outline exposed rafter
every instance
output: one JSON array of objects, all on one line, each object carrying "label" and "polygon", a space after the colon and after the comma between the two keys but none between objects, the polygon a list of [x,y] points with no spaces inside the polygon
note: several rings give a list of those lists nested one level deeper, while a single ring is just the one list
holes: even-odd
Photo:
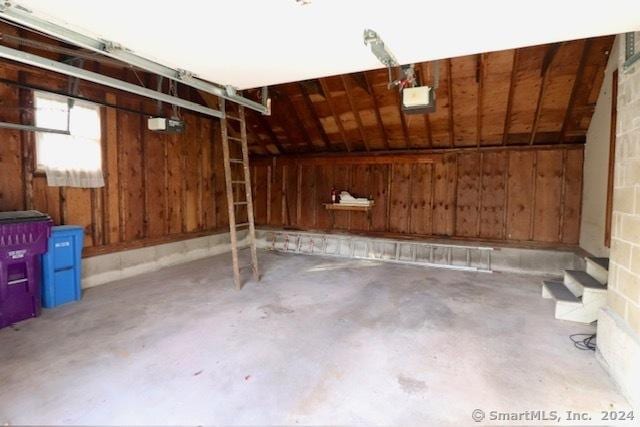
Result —
[{"label": "exposed rafter", "polygon": [[253,110],[248,110],[252,112],[248,114],[250,117],[254,118],[258,126],[263,129],[269,137],[270,141],[277,149],[281,154],[286,152],[280,143],[275,133],[271,127],[269,123],[262,114],[251,111]]},{"label": "exposed rafter", "polygon": [[519,50],[515,48],[512,63],[512,67],[510,79],[509,88],[507,99],[507,106],[506,108],[504,126],[502,140],[502,145],[506,145],[508,141],[508,137],[509,133],[511,118],[511,113],[513,105],[513,99],[514,95],[515,83],[517,76]]},{"label": "exposed rafter", "polygon": [[535,113],[529,142],[530,146],[534,144],[540,117],[544,97],[548,79],[550,67],[561,44],[560,43],[556,43],[549,46],[543,58],[541,69],[541,80],[537,100]]},{"label": "exposed rafter", "polygon": [[305,138],[305,142],[308,147],[313,150],[314,148],[310,137],[304,125],[304,122],[300,118],[296,109],[288,95],[275,90],[272,93],[276,101],[278,101],[286,105],[287,110],[294,123],[301,135]]},{"label": "exposed rafter", "polygon": [[453,97],[452,66],[451,59],[446,60],[447,68],[447,74],[448,96],[448,103],[449,123],[448,121],[450,146],[452,147],[455,145],[454,124],[454,117],[453,110],[454,106],[453,101]]},{"label": "exposed rafter", "polygon": [[[430,73],[428,72],[428,68],[432,64],[428,63],[422,63],[417,65],[420,73],[421,85],[427,85],[432,86]],[[428,114],[423,114],[425,127],[427,134],[427,138],[429,147],[433,147],[433,138],[431,126],[430,115]]]},{"label": "exposed rafter", "polygon": [[354,84],[357,86],[362,89],[370,95],[371,95],[371,92],[366,80],[364,73],[352,73],[347,76],[354,82]]},{"label": "exposed rafter", "polygon": [[378,125],[383,137],[383,144],[386,150],[390,149],[389,143],[388,136],[381,117],[380,108],[379,104],[372,86],[366,72],[362,74],[363,76],[372,99],[374,107],[374,111]]},{"label": "exposed rafter", "polygon": [[326,149],[330,149],[330,141],[318,116],[312,101],[307,90],[307,86],[301,82],[296,86],[300,92],[305,105],[313,121]]},{"label": "exposed rafter", "polygon": [[343,75],[341,78],[346,94],[349,104],[354,115],[359,132],[363,143],[367,152],[370,150],[368,141],[360,115],[360,114],[356,106],[349,87],[349,83],[347,78]]},{"label": "exposed rafter", "polygon": [[[593,95],[602,83],[606,57],[605,52],[611,48],[613,37],[596,37],[587,53],[583,72],[579,71],[580,53],[585,41],[579,40],[502,52],[479,54],[462,58],[440,60],[442,76],[435,113],[416,116],[400,112],[398,91],[387,87],[386,71],[380,70],[324,78],[317,81],[318,94],[308,92],[316,83],[287,83],[272,89],[289,94],[308,133],[314,140],[316,150],[333,151],[389,149],[389,135],[397,139],[394,149],[444,149],[462,146],[482,148],[514,143],[521,144],[558,142],[549,139],[554,135],[559,136],[564,126],[564,142],[580,143],[584,140],[593,108]],[[302,142],[301,133],[284,101],[274,100],[274,117],[268,118],[282,141],[287,130]],[[420,85],[433,85],[434,71],[431,63],[416,63],[415,69]],[[300,146],[297,151],[308,151],[310,147]],[[316,128],[322,138],[321,146]],[[284,130],[275,127],[282,123]]]},{"label": "exposed rafter", "polygon": [[568,106],[566,110],[560,135],[560,143],[564,142],[566,137],[569,121],[573,111],[578,87],[581,82],[588,56],[592,43],[592,39],[587,39],[584,44],[577,72],[573,84]]},{"label": "exposed rafter", "polygon": [[332,115],[336,123],[340,134],[344,144],[348,152],[353,151],[350,142],[349,142],[342,122],[337,112],[334,104],[332,98],[331,93],[324,79],[319,79],[320,84],[325,98],[328,105],[332,113]]},{"label": "exposed rafter", "polygon": [[478,87],[477,102],[476,120],[477,124],[477,128],[476,143],[479,148],[481,144],[482,134],[482,111],[484,91],[485,54],[477,55],[477,78],[476,78]]}]

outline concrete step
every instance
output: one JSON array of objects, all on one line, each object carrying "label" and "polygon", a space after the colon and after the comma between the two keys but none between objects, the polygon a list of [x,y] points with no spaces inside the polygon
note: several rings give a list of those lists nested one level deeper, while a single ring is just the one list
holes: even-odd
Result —
[{"label": "concrete step", "polygon": [[557,301],[573,304],[582,305],[581,299],[577,297],[561,282],[557,281],[543,280],[542,294],[542,298],[553,299]]},{"label": "concrete step", "polygon": [[555,303],[555,319],[571,321],[589,324],[597,320],[599,310],[606,304],[606,292],[593,292],[589,291],[590,288],[584,288],[586,292],[582,298],[577,297],[564,283],[557,281],[543,281],[542,296],[546,298],[554,299]]},{"label": "concrete step", "polygon": [[580,297],[590,292],[601,292],[606,293],[607,289],[606,286],[584,271],[570,270],[565,270],[564,275],[564,284],[576,297]]},{"label": "concrete step", "polygon": [[586,257],[586,272],[594,278],[601,284],[606,285],[608,281],[608,273],[609,259],[600,257]]}]

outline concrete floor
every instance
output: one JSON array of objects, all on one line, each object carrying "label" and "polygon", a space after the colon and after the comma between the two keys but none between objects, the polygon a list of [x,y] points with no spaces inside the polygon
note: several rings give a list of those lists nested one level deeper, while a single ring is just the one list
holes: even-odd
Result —
[{"label": "concrete floor", "polygon": [[0,331],[0,424],[354,424],[470,424],[473,409],[514,411],[521,410],[579,410],[624,409],[628,406],[591,353],[575,349],[568,336],[573,333],[592,331],[592,327],[553,320],[553,302],[541,298],[538,277],[503,274],[468,273],[411,266],[264,252],[260,254],[264,276],[260,284],[249,283],[241,292],[233,290],[229,274],[230,255],[221,255],[87,290],[81,303],[45,312],[43,316]]}]

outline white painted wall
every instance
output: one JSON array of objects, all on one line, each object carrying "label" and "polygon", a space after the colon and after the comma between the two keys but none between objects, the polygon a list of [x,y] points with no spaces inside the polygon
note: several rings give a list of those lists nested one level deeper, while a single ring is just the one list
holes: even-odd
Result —
[{"label": "white painted wall", "polygon": [[604,80],[602,85],[587,135],[584,155],[583,188],[580,246],[587,251],[597,256],[609,256],[609,249],[604,246],[607,188],[610,137],[612,93],[612,75],[618,65],[618,47],[620,38],[618,37],[615,42],[605,72]]}]

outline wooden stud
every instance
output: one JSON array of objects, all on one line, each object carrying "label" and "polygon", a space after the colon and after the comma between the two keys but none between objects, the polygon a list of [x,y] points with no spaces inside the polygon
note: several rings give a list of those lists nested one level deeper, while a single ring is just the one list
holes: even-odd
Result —
[{"label": "wooden stud", "polygon": [[142,172],[142,198],[141,202],[143,223],[143,238],[149,237],[149,205],[147,185],[146,185],[150,177],[147,165],[146,156],[145,134],[144,130],[147,126],[146,119],[143,115],[139,115],[140,137],[140,145],[141,149],[140,164],[140,169]]},{"label": "wooden stud", "polygon": [[531,212],[529,226],[529,240],[533,240],[534,234],[534,228],[536,224],[536,191],[538,183],[538,152],[534,150],[533,155],[533,166],[531,169],[531,178],[532,182],[531,184],[532,188],[531,193]]},{"label": "wooden stud", "polygon": [[[35,168],[34,156],[35,148],[35,143],[34,132],[28,132],[24,131],[20,132],[22,172],[23,196],[24,200],[23,205],[27,211],[33,209],[33,175]],[[18,89],[18,101],[20,108],[20,123],[24,125],[35,125],[35,120],[33,113],[33,97],[31,91],[24,89]],[[26,79],[26,73],[22,71],[18,73],[18,81],[23,84]]]},{"label": "wooden stud", "polygon": [[510,152],[506,152],[506,164],[504,174],[504,191],[505,193],[503,209],[502,239],[502,240],[506,240],[508,236],[508,218],[509,196],[509,185],[510,167],[510,163],[511,159]]},{"label": "wooden stud", "polygon": [[[266,196],[267,200],[266,207],[266,224],[271,224],[271,208],[272,186],[272,172],[273,168],[270,164],[267,168],[267,183],[266,181],[267,189]],[[275,164],[275,157],[273,160]],[[258,188],[258,185],[255,187]],[[261,183],[256,183],[259,184]]]},{"label": "wooden stud", "polygon": [[478,204],[477,215],[477,224],[476,237],[479,237],[481,232],[481,221],[483,205],[483,199],[482,194],[483,196],[484,174],[484,152],[480,152],[480,163],[479,167],[480,181],[478,191],[478,201],[477,206]]},{"label": "wooden stud", "polygon": [[567,157],[567,149],[562,150],[562,173],[561,180],[562,178],[561,186],[560,209],[560,215],[558,225],[558,231],[557,235],[558,241],[562,241],[563,236],[564,224],[565,203],[566,199],[565,197],[566,189],[566,181]]}]

